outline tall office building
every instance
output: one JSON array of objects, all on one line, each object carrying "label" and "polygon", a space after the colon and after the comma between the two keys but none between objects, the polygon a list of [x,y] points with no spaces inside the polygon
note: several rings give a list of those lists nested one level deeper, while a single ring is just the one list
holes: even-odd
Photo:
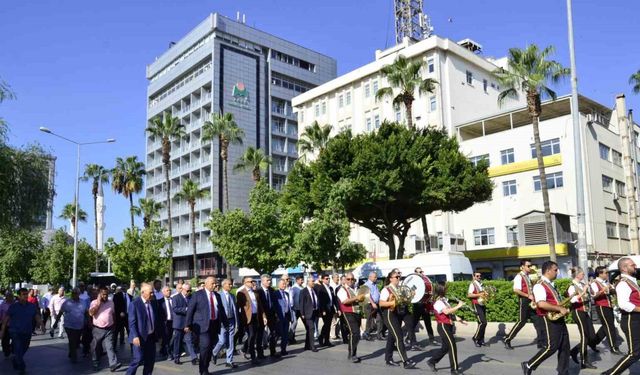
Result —
[{"label": "tall office building", "polygon": [[[336,63],[334,59],[248,26],[241,20],[234,21],[218,14],[212,14],[179,41],[170,45],[169,49],[147,67],[148,90],[147,95],[147,122],[166,113],[179,118],[186,127],[186,138],[172,140],[170,175],[170,193],[172,197],[179,191],[185,180],[190,179],[199,183],[200,187],[210,189],[210,197],[196,203],[196,239],[200,276],[212,274],[219,275],[224,274],[225,266],[209,241],[209,230],[203,226],[213,209],[223,209],[222,163],[218,141],[201,142],[202,126],[215,112],[231,113],[244,132],[243,145],[231,145],[229,155],[229,209],[248,209],[248,195],[254,184],[249,173],[231,173],[233,166],[248,146],[259,148],[272,157],[273,162],[266,176],[274,188],[279,189],[284,183],[288,172],[297,158],[298,125],[296,116],[292,111],[291,98],[336,77]],[[190,214],[188,204],[172,200],[171,219],[167,215],[167,209],[161,211],[159,221],[166,228],[168,220],[172,221],[174,248],[174,277],[179,278],[193,278]],[[147,135],[146,146],[146,196],[166,205],[166,187],[163,169],[161,140]]]}]

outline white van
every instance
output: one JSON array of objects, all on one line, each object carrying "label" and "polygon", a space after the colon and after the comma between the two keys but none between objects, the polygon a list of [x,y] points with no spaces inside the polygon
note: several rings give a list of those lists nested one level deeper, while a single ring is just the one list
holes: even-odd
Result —
[{"label": "white van", "polygon": [[633,255],[631,256],[627,256],[621,257],[612,262],[611,263],[608,268],[608,272],[610,279],[611,280],[612,280],[620,274],[618,267],[618,260],[624,258],[628,258],[632,259],[638,268],[637,267],[636,275],[637,277],[640,272],[640,255]]},{"label": "white van", "polygon": [[397,268],[401,271],[402,275],[405,276],[414,272],[415,268],[420,267],[429,278],[434,282],[456,281],[463,280],[471,280],[473,272],[470,260],[462,252],[452,251],[434,251],[432,252],[418,254],[409,259],[404,259],[375,262],[367,262],[355,268],[353,272],[356,279],[367,279],[370,272],[376,272],[379,278],[385,278],[392,269]]}]

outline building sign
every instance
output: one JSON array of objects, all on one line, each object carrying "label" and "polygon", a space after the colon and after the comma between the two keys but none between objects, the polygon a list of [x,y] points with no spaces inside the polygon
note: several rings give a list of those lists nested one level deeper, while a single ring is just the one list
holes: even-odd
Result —
[{"label": "building sign", "polygon": [[249,92],[243,82],[237,82],[233,87],[231,97],[232,95],[232,100],[229,104],[232,106],[244,109],[250,109],[249,105],[250,101],[249,96]]}]

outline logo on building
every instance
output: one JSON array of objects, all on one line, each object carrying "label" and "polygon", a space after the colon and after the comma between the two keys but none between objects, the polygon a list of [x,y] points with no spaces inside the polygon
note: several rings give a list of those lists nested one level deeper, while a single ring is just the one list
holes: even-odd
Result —
[{"label": "logo on building", "polygon": [[238,82],[233,86],[231,96],[232,94],[232,101],[231,105],[246,109],[249,109],[249,92],[243,82]]}]

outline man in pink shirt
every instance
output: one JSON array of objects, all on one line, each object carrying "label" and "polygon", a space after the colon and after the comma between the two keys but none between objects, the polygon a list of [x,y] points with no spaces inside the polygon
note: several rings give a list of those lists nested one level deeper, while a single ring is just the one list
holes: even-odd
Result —
[{"label": "man in pink shirt", "polygon": [[99,359],[97,355],[96,348],[101,344],[103,349],[107,354],[111,372],[115,371],[122,365],[117,360],[116,354],[113,347],[113,337],[115,318],[115,310],[113,302],[108,299],[109,292],[107,287],[103,286],[99,290],[98,298],[92,301],[89,308],[89,314],[92,318],[93,324],[91,348],[91,352],[93,363],[93,367],[95,371],[99,371]]}]

